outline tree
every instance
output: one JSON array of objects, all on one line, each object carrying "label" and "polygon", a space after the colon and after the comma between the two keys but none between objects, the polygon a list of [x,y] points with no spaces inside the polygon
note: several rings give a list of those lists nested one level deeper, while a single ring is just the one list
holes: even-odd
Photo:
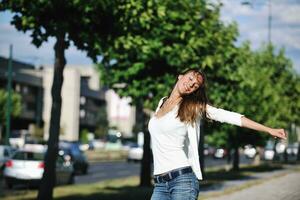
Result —
[{"label": "tree", "polygon": [[55,165],[58,149],[58,142],[60,125],[61,103],[61,90],[63,82],[63,72],[66,64],[65,51],[71,42],[79,49],[86,50],[88,55],[96,62],[96,56],[101,53],[102,44],[101,40],[111,36],[113,32],[110,25],[113,19],[111,16],[112,10],[110,1],[102,1],[94,0],[90,1],[78,0],[61,0],[47,1],[41,0],[33,1],[11,0],[0,0],[0,11],[8,10],[15,14],[11,22],[18,30],[24,32],[28,31],[31,33],[32,43],[37,47],[41,46],[50,37],[54,37],[56,41],[54,46],[55,56],[53,84],[51,92],[52,98],[52,104],[48,143],[48,147],[45,159],[45,168],[37,199],[52,199],[53,189],[55,182]]},{"label": "tree", "polygon": [[[297,114],[292,111],[299,108],[299,101],[295,97],[296,84],[297,74],[293,71],[291,61],[284,56],[284,49],[275,54],[275,48],[271,45],[263,47],[257,51],[251,51],[249,43],[245,43],[244,46],[238,47],[230,68],[221,72],[224,79],[224,83],[231,83],[221,85],[222,82],[215,81],[210,86],[210,94],[212,94],[214,104],[220,105],[224,108],[242,113],[254,120],[265,124],[272,127],[279,127],[288,128],[291,122],[297,119]],[[233,169],[238,171],[239,165],[239,159],[238,148],[246,144],[263,145],[270,136],[258,134],[253,134],[253,130],[222,125],[221,127],[217,127],[209,137],[209,140],[224,146],[230,149],[234,149]]]},{"label": "tree", "polygon": [[[220,9],[219,5],[207,3],[206,1],[141,1],[125,1],[117,7],[118,22],[120,26],[118,37],[108,41],[108,49],[104,50],[103,59],[100,65],[102,79],[121,96],[129,96],[133,98],[133,102],[140,110],[144,107],[154,109],[160,97],[166,96],[176,80],[175,75],[189,67],[199,67],[205,71],[209,84],[209,97],[212,104],[231,110],[246,114],[257,121],[263,122],[269,125],[286,127],[286,123],[295,116],[291,111],[293,104],[287,96],[290,96],[291,86],[281,89],[282,85],[292,77],[291,63],[284,55],[284,50],[276,54],[273,46],[270,46],[257,52],[253,52],[248,44],[237,48],[234,43],[238,35],[236,24],[224,24],[220,19],[219,13]],[[251,134],[251,131],[231,126],[222,126],[223,134],[217,136],[227,142],[229,148],[235,149],[234,168],[238,168],[238,147],[246,143],[263,144],[267,136]],[[144,167],[150,163],[148,158],[149,152],[149,137],[144,126],[145,137],[144,156],[141,173],[141,185],[150,185],[150,172],[149,167]],[[290,105],[282,108],[282,103]],[[257,102],[262,102],[257,106],[248,106],[257,104]],[[144,113],[138,110],[139,115]],[[142,114],[141,119],[146,118]]]},{"label": "tree", "polygon": [[99,67],[101,71],[102,79],[121,96],[131,96],[133,105],[137,105],[137,113],[143,115],[139,118],[144,120],[143,130],[145,134],[144,145],[144,157],[142,163],[141,177],[140,186],[150,186],[150,138],[146,126],[145,116],[142,111],[143,108],[149,108],[153,110],[157,105],[159,99],[169,93],[176,80],[176,75],[185,69],[191,67],[197,67],[203,69],[211,78],[217,72],[230,57],[237,35],[236,25],[232,24],[226,25],[220,21],[219,6],[202,0],[188,1],[190,0],[176,1],[167,0],[163,1],[151,0],[147,1],[135,0],[128,0],[119,5],[115,14],[119,16],[118,21],[120,29],[117,37],[112,40],[108,40],[108,44],[104,50],[103,58]]},{"label": "tree", "polygon": [[80,134],[80,139],[81,143],[86,144],[89,142],[88,136],[89,132],[88,129],[83,129]]},{"label": "tree", "polygon": [[[6,117],[6,104],[8,95],[6,91],[1,89],[0,90],[0,139],[2,135],[2,128],[4,125]],[[18,117],[21,113],[21,96],[18,94],[14,92],[13,91],[12,98],[12,111],[11,115],[14,117]]]}]

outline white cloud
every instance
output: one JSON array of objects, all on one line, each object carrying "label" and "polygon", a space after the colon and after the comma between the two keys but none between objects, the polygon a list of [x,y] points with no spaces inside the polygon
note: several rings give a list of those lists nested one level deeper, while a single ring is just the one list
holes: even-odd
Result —
[{"label": "white cloud", "polygon": [[[240,34],[239,42],[247,40],[251,42],[253,49],[259,48],[264,43],[268,43],[268,33],[269,1],[263,1],[248,0],[254,4],[252,6],[246,5],[242,5],[242,1],[226,0],[222,0],[223,5],[224,5],[221,11],[222,20],[226,22],[237,21]],[[296,70],[300,72],[300,61],[293,55],[300,55],[300,2],[290,0],[286,1],[275,0],[271,0],[271,11],[270,13],[272,17],[271,26],[271,41],[278,47],[284,47],[287,51],[287,56],[294,60]]]},{"label": "white cloud", "polygon": [[299,25],[300,21],[300,5],[298,4],[288,4],[283,2],[285,1],[280,1],[273,6],[272,7],[272,16],[280,23],[291,24],[295,24]]}]

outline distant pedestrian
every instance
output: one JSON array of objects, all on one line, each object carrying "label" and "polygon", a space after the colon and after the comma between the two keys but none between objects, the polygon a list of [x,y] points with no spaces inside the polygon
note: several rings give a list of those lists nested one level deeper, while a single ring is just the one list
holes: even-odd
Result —
[{"label": "distant pedestrian", "polygon": [[151,200],[194,200],[198,198],[199,188],[199,182],[202,178],[200,167],[198,152],[198,147],[200,131],[199,127],[200,119],[209,119],[244,127],[268,133],[273,136],[285,139],[286,135],[283,129],[274,129],[255,122],[238,113],[228,111],[214,107],[208,103],[205,88],[205,76],[200,70],[190,69],[179,75],[176,83],[169,96],[161,99],[155,113],[149,122],[148,126],[151,137],[152,147],[154,162],[154,177],[155,187],[152,195]]}]

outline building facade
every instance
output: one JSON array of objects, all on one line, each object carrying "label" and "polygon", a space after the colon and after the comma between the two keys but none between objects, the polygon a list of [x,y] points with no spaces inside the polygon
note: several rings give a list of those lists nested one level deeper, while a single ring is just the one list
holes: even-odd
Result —
[{"label": "building facade", "polygon": [[[12,79],[12,89],[20,95],[22,100],[21,105],[21,113],[19,117],[11,119],[11,130],[29,130],[29,124],[35,124],[39,126],[43,126],[42,112],[43,104],[43,90],[42,81],[43,83],[42,72],[39,70],[34,68],[34,66],[25,63],[14,61],[12,63],[13,68]],[[7,86],[8,66],[8,59],[0,56],[0,89],[6,90]],[[16,132],[12,131],[12,135]]]},{"label": "building facade", "polygon": [[[129,99],[121,99],[111,90],[104,90],[100,83],[98,71],[93,66],[74,66],[66,65],[64,72],[64,80],[61,93],[62,97],[62,103],[60,127],[60,140],[77,141],[80,137],[80,133],[84,128],[93,133],[101,124],[98,123],[101,110],[106,109],[109,125],[116,127],[127,137],[132,136],[132,128],[135,122],[135,109],[128,104]],[[22,112],[20,117],[12,120],[12,130],[30,129],[29,127],[33,124],[43,128],[44,132],[44,139],[48,139],[49,135],[52,101],[51,92],[53,77],[53,66],[45,66],[38,69],[31,65],[13,60],[13,90],[22,95]],[[7,79],[6,73],[7,71],[8,59],[0,57],[0,88],[6,89]]]}]

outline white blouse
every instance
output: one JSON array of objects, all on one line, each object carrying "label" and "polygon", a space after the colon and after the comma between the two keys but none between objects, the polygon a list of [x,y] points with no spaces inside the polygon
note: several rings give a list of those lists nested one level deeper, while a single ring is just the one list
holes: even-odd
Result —
[{"label": "white blouse", "polygon": [[151,137],[153,155],[154,167],[154,175],[161,174],[171,170],[187,166],[190,166],[186,155],[183,149],[184,147],[184,142],[187,138],[187,129],[186,125],[177,118],[176,119],[178,108],[177,106],[163,116],[158,118],[154,116],[150,120],[148,126]]},{"label": "white blouse", "polygon": [[[200,118],[194,126],[186,124],[180,121],[180,119],[176,117],[179,107],[177,104],[171,111],[160,117],[153,116],[149,121],[148,128],[150,133],[154,164],[154,175],[161,174],[182,167],[191,166],[198,179],[202,179],[202,174],[200,170],[200,166],[198,152],[198,147],[200,130],[199,128]],[[214,106],[207,105],[207,117],[213,120],[219,121],[241,126],[241,114],[236,113],[213,107]],[[162,98],[156,110],[156,113],[163,102]]]}]

